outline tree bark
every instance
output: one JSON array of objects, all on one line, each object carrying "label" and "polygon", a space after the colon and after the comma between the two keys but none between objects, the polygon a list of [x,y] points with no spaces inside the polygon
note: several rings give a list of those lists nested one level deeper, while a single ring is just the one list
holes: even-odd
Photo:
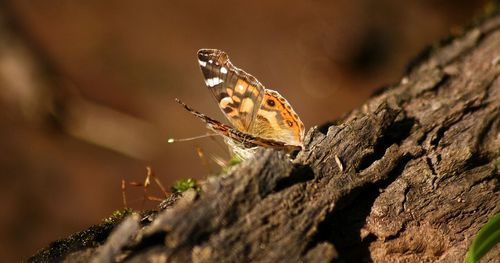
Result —
[{"label": "tree bark", "polygon": [[[270,150],[262,150],[253,158],[235,167],[225,175],[209,178],[201,184],[201,191],[188,191],[174,199],[166,209],[138,217],[130,217],[111,234],[107,241],[97,240],[95,245],[82,244],[57,250],[57,245],[70,239],[59,241],[35,256],[30,260],[59,259],[69,262],[80,260],[142,262],[147,260],[158,262],[243,262],[247,261],[270,262],[329,262],[333,261],[418,262],[426,261],[461,262],[475,234],[486,221],[500,211],[499,176],[500,162],[500,15],[494,15],[463,33],[425,52],[399,83],[389,86],[336,124],[312,128],[306,136],[304,150],[293,156]],[[484,261],[494,261],[499,251],[498,247],[488,254]],[[110,230],[99,229],[106,235]]]}]

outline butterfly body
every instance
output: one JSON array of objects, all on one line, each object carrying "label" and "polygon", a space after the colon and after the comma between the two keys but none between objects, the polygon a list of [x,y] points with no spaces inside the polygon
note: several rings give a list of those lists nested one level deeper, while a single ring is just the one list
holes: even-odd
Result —
[{"label": "butterfly body", "polygon": [[248,152],[257,147],[266,147],[289,151],[301,149],[303,145],[304,126],[299,117],[293,110],[288,102],[276,91],[267,89],[254,77],[233,65],[225,52],[215,49],[201,49],[198,53],[198,61],[205,79],[206,85],[213,95],[222,111],[233,127],[226,125],[195,111],[179,101],[186,109],[204,121],[209,128],[222,135],[234,152],[244,158],[249,156]]}]

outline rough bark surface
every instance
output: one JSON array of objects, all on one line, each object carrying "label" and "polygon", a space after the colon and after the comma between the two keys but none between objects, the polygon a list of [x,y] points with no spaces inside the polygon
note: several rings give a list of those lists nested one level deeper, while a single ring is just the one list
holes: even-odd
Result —
[{"label": "rough bark surface", "polygon": [[[226,175],[210,178],[202,184],[200,192],[188,191],[162,211],[126,221],[129,227],[119,226],[104,245],[90,245],[54,252],[55,244],[36,255],[32,260],[59,258],[68,262],[104,258],[129,262],[243,262],[247,261],[270,262],[330,262],[337,259],[349,262],[365,261],[386,262],[461,262],[475,234],[486,221],[500,211],[499,173],[500,165],[500,16],[497,15],[428,51],[400,82],[382,91],[359,109],[348,114],[339,124],[313,128],[307,134],[304,150],[292,159],[283,153],[267,150],[235,167]],[[494,261],[497,250],[489,253],[485,261]],[[123,234],[131,239],[118,238]]]}]

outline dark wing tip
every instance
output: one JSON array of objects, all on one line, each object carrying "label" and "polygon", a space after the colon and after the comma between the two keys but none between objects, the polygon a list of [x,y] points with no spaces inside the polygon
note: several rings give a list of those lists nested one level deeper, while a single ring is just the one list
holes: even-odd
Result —
[{"label": "dark wing tip", "polygon": [[197,51],[198,59],[201,61],[206,62],[210,60],[216,61],[222,64],[228,59],[227,55],[224,51],[216,49],[201,49]]},{"label": "dark wing tip", "polygon": [[205,61],[205,62],[209,60],[217,51],[217,49],[201,49],[197,52],[198,58],[201,61]]}]

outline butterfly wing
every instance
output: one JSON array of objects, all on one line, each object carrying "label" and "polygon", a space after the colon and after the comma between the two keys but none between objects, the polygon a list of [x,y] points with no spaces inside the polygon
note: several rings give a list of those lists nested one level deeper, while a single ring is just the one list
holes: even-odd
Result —
[{"label": "butterfly wing", "polygon": [[253,135],[263,138],[281,141],[289,145],[302,146],[305,129],[303,124],[298,115],[294,111],[286,99],[283,98],[278,92],[271,90],[265,90],[265,94],[262,102],[256,114],[256,118],[248,132]]},{"label": "butterfly wing", "polygon": [[240,145],[247,148],[251,148],[259,146],[262,147],[270,147],[281,150],[291,151],[296,150],[300,150],[300,147],[293,145],[289,145],[284,142],[276,140],[262,138],[256,137],[252,135],[241,132],[231,127],[209,117],[191,108],[184,103],[178,99],[175,100],[184,107],[188,111],[192,114],[199,118],[206,123],[207,127],[217,133],[225,137],[230,139]]},{"label": "butterfly wing", "polygon": [[[225,52],[215,49],[202,49],[198,51],[198,60],[207,86],[214,96],[224,114],[233,126],[246,137],[259,143],[258,139],[265,140],[269,140],[269,143],[276,142],[281,142],[286,145],[298,146],[302,147],[304,134],[304,126],[302,122],[286,100],[279,94],[275,91],[266,89],[256,78],[233,65]],[[223,127],[219,125],[212,126],[211,129]],[[218,129],[219,132],[224,129]],[[233,137],[226,134],[227,137]],[[270,144],[266,147],[272,147]]]},{"label": "butterfly wing", "polygon": [[248,131],[253,125],[252,123],[256,116],[265,95],[265,89],[256,78],[231,64],[226,53],[220,50],[214,49],[202,49],[198,51],[198,60],[207,86],[215,98],[221,110],[233,126],[241,131]]}]

